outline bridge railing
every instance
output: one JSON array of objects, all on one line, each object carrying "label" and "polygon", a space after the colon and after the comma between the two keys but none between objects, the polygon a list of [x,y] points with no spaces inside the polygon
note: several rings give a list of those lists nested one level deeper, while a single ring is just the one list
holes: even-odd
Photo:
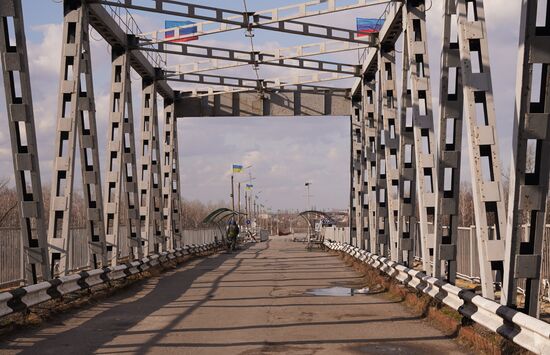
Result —
[{"label": "bridge railing", "polygon": [[427,275],[420,271],[409,268],[387,258],[362,250],[347,243],[331,242],[325,239],[325,244],[328,248],[345,253],[368,265],[381,271],[399,282],[407,285],[431,297],[453,309],[466,318],[470,319],[488,329],[537,354],[550,354],[550,324],[508,307],[501,305],[494,301]]},{"label": "bridge railing", "polygon": [[[24,280],[23,271],[23,257],[21,243],[20,230],[15,228],[0,228],[0,289],[19,285]],[[88,251],[86,231],[84,228],[72,228],[70,236],[74,246],[71,251],[73,261],[71,271],[74,272],[84,270],[88,268]],[[194,244],[199,245],[214,242],[216,239],[221,240],[220,230],[213,228],[209,229],[183,230],[183,238],[184,244]],[[121,238],[120,253],[120,259],[127,259],[130,254],[130,246],[128,238]],[[41,277],[40,272],[37,276]],[[126,227],[121,226],[122,229]]]},{"label": "bridge railing", "polygon": [[[457,250],[457,277],[466,280],[474,282],[479,282],[481,278],[478,251],[478,247],[476,237],[476,227],[473,225],[469,227],[458,227]],[[543,247],[541,274],[542,283],[541,288],[547,293],[546,298],[550,300],[550,247],[549,243],[545,243]],[[349,228],[333,227],[324,227],[323,232],[326,240],[332,240],[341,243],[349,243]],[[421,243],[418,223],[414,234],[416,239],[413,245],[413,253],[416,260],[422,261],[420,247]],[[529,225],[524,225],[521,232],[522,236],[527,236],[529,232]],[[550,236],[550,224],[545,226],[545,237],[547,241]],[[525,280],[518,282],[518,288],[521,294],[525,287]]]}]

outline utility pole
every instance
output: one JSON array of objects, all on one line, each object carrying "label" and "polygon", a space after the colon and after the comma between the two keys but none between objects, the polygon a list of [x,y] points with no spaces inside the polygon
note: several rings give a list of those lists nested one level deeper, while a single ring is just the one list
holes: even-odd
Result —
[{"label": "utility pole", "polygon": [[232,173],[231,178],[231,191],[232,207],[233,212],[235,210],[235,206],[234,189],[234,176]]},{"label": "utility pole", "polygon": [[310,208],[310,185],[313,183],[309,182],[306,182],[305,185],[306,189],[306,193],[307,201],[306,210],[309,210]]},{"label": "utility pole", "polygon": [[241,215],[240,217],[241,211],[241,182],[238,182],[238,219],[239,225],[241,222]]}]

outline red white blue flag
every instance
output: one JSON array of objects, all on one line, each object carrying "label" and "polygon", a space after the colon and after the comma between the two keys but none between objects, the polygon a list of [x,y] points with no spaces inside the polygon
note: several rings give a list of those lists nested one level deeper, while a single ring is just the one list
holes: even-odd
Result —
[{"label": "red white blue flag", "polygon": [[380,31],[383,25],[384,21],[383,19],[375,18],[356,18],[357,33],[359,31],[358,37],[366,36],[370,34],[377,33]]},{"label": "red white blue flag", "polygon": [[[198,39],[198,36],[189,36],[197,32],[197,26],[191,26],[172,30],[165,32],[165,39],[168,39],[176,37],[176,31],[178,31],[177,36],[186,36],[181,38],[178,38],[172,41],[177,43],[190,41]],[[165,21],[165,29],[171,29],[176,27],[192,25],[195,22],[191,21]]]}]

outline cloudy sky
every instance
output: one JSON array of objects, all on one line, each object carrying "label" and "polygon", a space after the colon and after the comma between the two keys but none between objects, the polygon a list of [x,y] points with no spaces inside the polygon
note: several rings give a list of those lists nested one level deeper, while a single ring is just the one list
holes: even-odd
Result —
[{"label": "cloudy sky", "polygon": [[[183,197],[191,200],[216,201],[229,198],[231,164],[253,165],[249,170],[254,178],[255,193],[264,204],[276,210],[285,208],[302,209],[306,206],[304,181],[312,181],[311,204],[318,208],[346,208],[349,194],[349,120],[343,117],[281,118],[185,118],[178,122]],[[52,165],[61,43],[62,5],[53,0],[23,0],[38,140],[43,184],[50,185]],[[485,0],[486,12],[498,127],[503,165],[507,170],[511,146],[512,120],[515,86],[520,1],[507,1],[505,7],[502,0]],[[92,53],[94,68],[94,79],[100,147],[104,147],[106,140],[105,128],[108,118],[110,67],[110,54],[108,46],[97,33],[92,33]],[[428,12],[428,22],[434,115],[437,122],[439,62],[442,30],[442,1],[435,0]],[[320,38],[310,38],[271,31],[256,31],[253,41],[256,49],[273,49],[302,44],[322,42]],[[353,29],[356,17],[380,17],[385,6],[374,6],[368,8],[308,19],[303,21],[329,24],[338,27]],[[250,41],[241,30],[202,37],[196,44],[250,50]],[[5,104],[2,98],[0,107],[0,177],[13,177]],[[163,28],[165,20],[179,19],[133,11],[133,15],[143,32]],[[248,11],[262,10],[301,2],[297,0],[247,0]],[[258,74],[265,78],[293,76],[300,71],[262,66]],[[140,81],[137,74],[133,72],[134,119],[139,133]],[[359,63],[357,50],[318,57],[327,60],[335,60],[351,64]],[[243,11],[243,1],[190,1],[192,2]],[[249,66],[218,71],[222,75],[232,75],[252,78],[255,74]],[[189,57],[167,58],[167,65],[193,62],[201,59]],[[333,86],[350,87],[351,81],[338,81]],[[172,86],[180,90],[193,86],[179,83]],[[249,172],[236,176],[237,181],[245,181]],[[463,180],[469,180],[467,167],[463,172]],[[80,180],[76,179],[75,190],[81,190]],[[355,2],[341,0],[341,4]]]}]

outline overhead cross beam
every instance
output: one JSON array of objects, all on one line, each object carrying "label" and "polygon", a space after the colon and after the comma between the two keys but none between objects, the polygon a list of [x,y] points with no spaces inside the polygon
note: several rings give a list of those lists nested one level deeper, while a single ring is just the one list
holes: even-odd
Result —
[{"label": "overhead cross beam", "polygon": [[274,78],[262,80],[212,75],[199,74],[181,75],[177,78],[173,77],[166,77],[165,79],[171,81],[175,81],[195,83],[208,83],[212,85],[218,85],[225,86],[222,88],[207,87],[182,91],[191,97],[196,97],[216,95],[227,93],[240,92],[244,92],[254,90],[263,91],[291,86],[297,86],[314,83],[355,78],[351,75],[332,73],[315,73],[313,74],[299,75],[286,78]]},{"label": "overhead cross beam", "polygon": [[143,47],[138,49],[154,52],[204,58],[209,58],[203,61],[178,64],[169,68],[174,68],[175,74],[184,74],[231,68],[253,64],[258,65],[268,65],[329,72],[352,74],[359,75],[359,66],[351,64],[328,61],[301,58],[301,57],[341,52],[356,49],[362,49],[370,47],[370,45],[355,45],[345,42],[322,42],[313,44],[297,46],[269,51],[247,51],[180,43],[171,43],[160,48]]},{"label": "overhead cross beam", "polygon": [[[262,29],[336,40],[361,43],[372,43],[376,40],[374,35],[367,35],[362,38],[358,38],[359,32],[352,30],[317,24],[296,21],[297,19],[355,9],[365,7],[390,3],[393,0],[356,0],[354,4],[340,6],[336,6],[336,0],[315,0],[304,3],[287,6],[279,8],[248,13],[189,3],[172,0],[156,0],[149,5],[143,4],[135,4],[133,0],[127,0],[123,3],[112,0],[89,0],[89,1],[106,5],[131,9],[204,20],[206,21],[186,26],[182,26],[145,33],[140,36],[145,44],[165,43],[174,40],[241,29]],[[196,28],[194,33],[179,36],[179,29]],[[175,30],[174,36],[166,40],[164,33]],[[319,10],[319,6],[324,8]]]}]

